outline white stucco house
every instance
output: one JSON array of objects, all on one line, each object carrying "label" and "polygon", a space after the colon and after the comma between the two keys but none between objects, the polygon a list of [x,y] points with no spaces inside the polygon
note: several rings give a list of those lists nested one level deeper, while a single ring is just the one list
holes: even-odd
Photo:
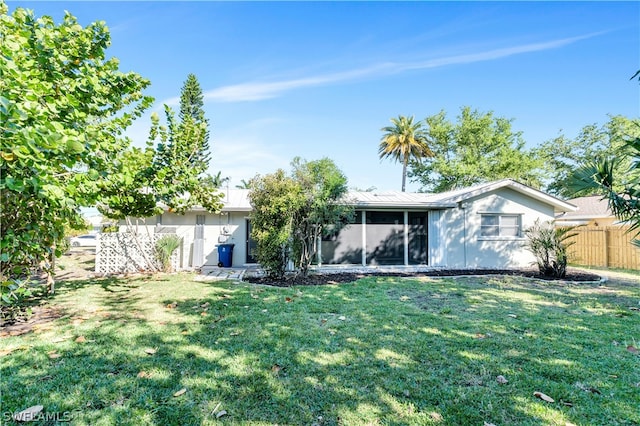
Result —
[{"label": "white stucco house", "polygon": [[[422,265],[451,268],[514,268],[531,266],[535,259],[524,247],[524,230],[538,220],[553,220],[558,213],[576,211],[576,206],[510,179],[505,179],[458,190],[435,194],[391,192],[350,192],[348,202],[354,205],[356,212],[354,221],[338,233],[323,238],[319,245],[319,260],[321,265],[353,265],[374,267],[380,265]],[[180,269],[194,269],[214,267],[218,264],[218,244],[234,244],[232,266],[243,266],[256,263],[252,256],[255,246],[250,236],[250,213],[252,209],[247,190],[225,189],[224,206],[220,214],[212,214],[196,208],[181,216],[166,211],[161,215],[146,220],[146,224],[157,233],[175,233],[184,239],[178,261]]]}]

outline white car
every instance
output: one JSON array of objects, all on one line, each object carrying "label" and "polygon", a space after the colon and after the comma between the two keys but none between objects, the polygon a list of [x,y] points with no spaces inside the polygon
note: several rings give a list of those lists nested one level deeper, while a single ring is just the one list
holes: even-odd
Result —
[{"label": "white car", "polygon": [[96,235],[92,234],[83,235],[71,238],[70,243],[71,247],[96,247]]}]

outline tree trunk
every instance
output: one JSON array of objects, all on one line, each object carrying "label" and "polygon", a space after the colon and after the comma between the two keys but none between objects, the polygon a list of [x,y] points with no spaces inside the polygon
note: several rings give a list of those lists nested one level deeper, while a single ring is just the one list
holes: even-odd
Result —
[{"label": "tree trunk", "polygon": [[405,192],[406,184],[407,165],[407,159],[405,158],[403,162],[402,182],[402,192]]}]

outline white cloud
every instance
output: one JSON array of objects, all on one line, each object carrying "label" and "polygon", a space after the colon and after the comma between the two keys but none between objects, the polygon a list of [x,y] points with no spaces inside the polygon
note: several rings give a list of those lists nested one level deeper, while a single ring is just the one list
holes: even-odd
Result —
[{"label": "white cloud", "polygon": [[[416,62],[390,62],[375,64],[368,67],[341,72],[287,80],[266,82],[250,82],[220,87],[203,93],[205,100],[220,102],[258,101],[277,97],[289,91],[302,88],[334,84],[364,78],[378,77],[395,74],[411,70],[429,69],[458,64],[464,64],[494,60],[520,54],[555,49],[601,34],[600,32],[574,37],[497,49],[480,52],[457,55]],[[169,105],[174,105],[179,102],[179,98],[170,98],[163,102]]]}]

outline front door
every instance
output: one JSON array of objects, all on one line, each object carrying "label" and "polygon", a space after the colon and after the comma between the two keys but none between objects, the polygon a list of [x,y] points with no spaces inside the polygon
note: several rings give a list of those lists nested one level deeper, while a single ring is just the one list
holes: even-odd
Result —
[{"label": "front door", "polygon": [[248,218],[246,221],[246,263],[252,264],[257,262],[256,258],[254,257],[256,250],[257,245],[255,240],[251,236],[251,222]]}]

